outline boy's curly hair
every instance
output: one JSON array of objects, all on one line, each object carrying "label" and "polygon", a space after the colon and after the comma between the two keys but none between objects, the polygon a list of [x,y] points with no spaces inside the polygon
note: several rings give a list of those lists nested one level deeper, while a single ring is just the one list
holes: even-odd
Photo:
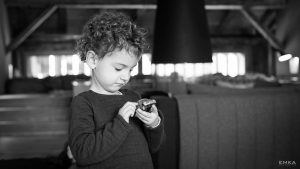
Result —
[{"label": "boy's curly hair", "polygon": [[117,49],[125,49],[129,52],[131,52],[138,57],[142,54],[143,51],[149,47],[146,38],[147,31],[145,29],[138,26],[127,16],[125,14],[118,12],[107,12],[97,15],[87,22],[83,30],[83,35],[77,42],[75,49],[75,51],[79,54],[82,61],[86,61],[86,53],[91,50],[95,52],[102,59],[106,54],[111,52]]}]

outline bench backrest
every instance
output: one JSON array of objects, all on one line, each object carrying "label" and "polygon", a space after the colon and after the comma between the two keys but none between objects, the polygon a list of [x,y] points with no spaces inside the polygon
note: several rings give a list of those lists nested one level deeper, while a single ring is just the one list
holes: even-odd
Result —
[{"label": "bench backrest", "polygon": [[68,132],[69,108],[72,97],[71,95],[53,95],[45,94],[37,95],[27,94],[25,95],[1,95],[0,98],[0,159],[6,159],[27,158],[40,157],[55,156],[62,152],[67,139]]}]

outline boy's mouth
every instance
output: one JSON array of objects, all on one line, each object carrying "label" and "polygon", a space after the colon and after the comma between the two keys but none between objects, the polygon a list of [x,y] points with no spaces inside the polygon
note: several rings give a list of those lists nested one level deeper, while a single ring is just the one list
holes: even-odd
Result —
[{"label": "boy's mouth", "polygon": [[116,85],[120,86],[124,86],[126,84],[124,83],[116,83]]}]

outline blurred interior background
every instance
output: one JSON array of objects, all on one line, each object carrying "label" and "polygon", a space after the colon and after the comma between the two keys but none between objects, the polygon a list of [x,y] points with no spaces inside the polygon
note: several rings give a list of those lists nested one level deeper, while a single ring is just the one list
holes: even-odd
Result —
[{"label": "blurred interior background", "polygon": [[[114,10],[126,13],[137,23],[148,30],[148,40],[152,46],[146,51],[132,73],[132,79],[126,87],[135,90],[145,97],[165,96],[159,104],[167,109],[171,109],[177,113],[165,115],[172,120],[166,122],[171,144],[164,148],[163,154],[156,154],[154,158],[156,168],[194,168],[198,166],[214,168],[223,164],[224,168],[238,168],[241,161],[247,163],[253,168],[276,168],[279,160],[294,160],[299,157],[299,145],[295,145],[299,137],[299,82],[300,30],[299,26],[300,14],[300,0],[190,0],[84,0],[0,0],[0,133],[0,165],[11,166],[10,159],[23,159],[52,157],[65,152],[64,145],[66,141],[69,111],[68,107],[72,96],[88,89],[91,72],[74,51],[75,42],[81,35],[83,25],[93,16],[107,10]],[[179,126],[184,121],[177,116],[190,112],[190,105],[181,105],[183,98],[176,95],[192,95],[213,94],[214,98],[228,100],[227,94],[232,101],[220,107],[219,110],[225,109],[230,113],[235,112],[226,124],[230,124],[224,135],[220,134],[221,127],[213,129],[207,126],[210,132],[219,136],[205,135],[208,141],[218,140],[218,145],[211,145],[212,150],[217,147],[232,145],[230,150],[224,149],[228,156],[221,153],[213,153],[202,159],[202,155],[208,152],[201,152],[195,166],[189,166],[186,157],[178,151],[186,142],[182,141],[178,131],[187,131]],[[217,107],[225,103],[207,99],[204,106]],[[212,113],[214,119],[222,124],[222,115]],[[170,153],[176,156],[168,162],[162,156],[169,157]],[[250,129],[240,128],[243,122],[250,125]],[[245,116],[242,112],[250,110],[256,113]],[[237,144],[234,136],[241,137],[241,144]],[[197,104],[201,102],[193,99],[188,102]],[[240,152],[250,152],[244,156],[240,156]],[[232,141],[219,141],[223,137]],[[251,138],[242,134],[248,131]],[[35,144],[37,149],[27,149]],[[210,161],[206,163],[202,161],[209,157]],[[273,119],[272,123],[266,123],[269,118]],[[54,164],[61,164],[54,158]],[[245,106],[239,110],[240,103]],[[214,111],[206,109],[202,112]],[[239,122],[240,117],[245,121]]]},{"label": "blurred interior background", "polygon": [[[296,30],[298,25],[291,19],[297,17],[289,17],[287,6],[288,0],[239,1],[231,0],[205,0],[205,20],[201,24],[209,30],[201,30],[211,45],[211,56],[212,62],[204,63],[197,61],[188,62],[183,59],[179,64],[171,60],[167,63],[152,63],[155,34],[155,19],[164,17],[156,14],[157,0],[138,1],[134,0],[122,1],[91,0],[82,2],[74,0],[56,1],[42,1],[30,0],[25,2],[16,0],[10,1],[1,1],[1,28],[2,32],[1,67],[1,93],[19,93],[9,85],[5,86],[6,81],[13,83],[13,79],[43,79],[51,77],[72,76],[82,75],[89,76],[90,71],[74,52],[74,43],[80,36],[83,26],[90,17],[105,10],[114,10],[121,11],[127,14],[136,22],[148,30],[148,39],[151,44],[151,48],[143,54],[142,59],[132,73],[132,76],[151,76],[161,78],[167,78],[174,72],[185,81],[196,81],[200,76],[219,73],[223,75],[232,77],[250,74],[261,74],[267,76],[274,76],[283,82],[298,82],[299,74],[299,59],[297,51],[288,49],[287,45],[296,47],[297,39],[290,37],[299,34]],[[287,59],[281,61],[278,57],[285,54],[290,54]],[[166,7],[161,14],[170,13]],[[173,57],[171,52],[168,56],[163,56],[168,59]],[[199,9],[203,8],[200,3],[195,5]],[[199,56],[203,55],[202,50],[197,50]],[[287,33],[291,30],[294,34]],[[168,37],[160,37],[165,40]],[[177,49],[169,49],[176,52]]]}]

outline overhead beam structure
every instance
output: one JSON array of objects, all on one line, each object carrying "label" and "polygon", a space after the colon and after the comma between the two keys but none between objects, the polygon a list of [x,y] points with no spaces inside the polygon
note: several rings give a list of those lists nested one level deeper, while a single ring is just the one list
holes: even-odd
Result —
[{"label": "overhead beam structure", "polygon": [[11,51],[15,49],[27,39],[36,29],[56,11],[57,7],[55,4],[54,6],[53,6],[46,10],[37,18],[23,31],[10,43],[6,49],[6,53],[10,53]]},{"label": "overhead beam structure", "polygon": [[282,50],[282,46],[281,45],[277,40],[273,34],[266,28],[261,24],[254,14],[250,10],[245,7],[240,10],[245,17],[265,39],[269,42],[271,46],[280,51]]},{"label": "overhead beam structure", "polygon": [[[63,8],[86,9],[142,9],[147,9],[154,10],[157,8],[156,4],[58,4],[54,5],[45,11],[37,18],[18,36],[6,47],[6,54],[14,50],[28,38],[42,23],[46,20],[59,8]],[[280,4],[276,5],[254,5],[245,7],[240,4],[223,4],[225,5],[219,4],[209,4],[204,6],[206,10],[236,10],[241,11],[246,18],[269,43],[275,48],[279,50],[281,49],[281,46],[276,39],[267,29],[262,26],[250,10],[256,10],[277,9],[281,9],[285,6]],[[9,3],[11,1],[8,1],[8,5]],[[12,5],[14,4],[9,4]]]}]

